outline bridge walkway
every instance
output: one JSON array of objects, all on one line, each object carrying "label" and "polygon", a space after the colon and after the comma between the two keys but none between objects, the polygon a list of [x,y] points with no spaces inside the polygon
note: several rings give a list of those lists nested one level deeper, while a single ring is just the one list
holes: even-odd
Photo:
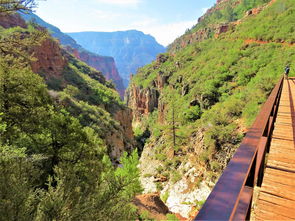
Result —
[{"label": "bridge walkway", "polygon": [[269,153],[266,158],[267,161],[262,184],[258,197],[257,204],[254,214],[256,220],[288,220],[295,219],[295,78],[291,78],[288,80],[284,80],[278,111],[271,140]]}]

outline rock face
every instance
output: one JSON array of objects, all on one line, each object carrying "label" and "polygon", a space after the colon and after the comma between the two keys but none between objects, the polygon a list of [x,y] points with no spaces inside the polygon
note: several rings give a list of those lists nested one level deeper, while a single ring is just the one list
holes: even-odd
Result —
[{"label": "rock face", "polygon": [[144,195],[140,195],[136,196],[133,202],[135,205],[139,210],[142,213],[146,211],[149,213],[149,218],[155,219],[158,220],[166,220],[166,214],[170,213],[168,208],[163,202],[158,194],[142,194]]},{"label": "rock face", "polygon": [[2,26],[4,28],[9,28],[19,26],[23,28],[26,28],[27,26],[24,20],[17,14],[10,14],[8,15],[0,14],[0,26]]},{"label": "rock face", "polygon": [[113,117],[120,125],[120,133],[115,133],[111,132],[106,138],[110,152],[110,155],[112,159],[119,159],[123,152],[132,150],[134,147],[135,142],[134,141],[134,136],[132,128],[132,110],[128,108],[124,108],[126,109],[117,109],[113,111],[112,112]]},{"label": "rock face", "polygon": [[[102,56],[88,51],[82,48],[74,39],[67,35],[63,33],[56,27],[46,22],[36,15],[32,13],[27,14],[20,14],[26,21],[33,21],[43,27],[47,28],[51,33],[53,37],[58,39],[63,46],[65,46],[66,50],[71,53],[77,58],[84,62],[90,66],[103,73],[107,80],[112,80],[116,87],[122,99],[124,96],[124,91],[125,89],[123,84],[123,80],[119,74],[114,60],[112,57],[106,56]],[[24,24],[26,23],[21,19]]]},{"label": "rock face", "polygon": [[135,74],[138,68],[145,65],[149,63],[156,58],[156,55],[160,53],[165,52],[166,48],[157,43],[155,39],[151,36],[135,30],[129,30],[131,31],[108,32],[91,32],[67,33],[78,42],[83,47],[88,50],[92,52],[105,55],[114,57],[118,68],[118,70],[124,81],[126,88],[129,81],[129,77],[131,73]]},{"label": "rock face", "polygon": [[36,73],[38,73],[42,75],[47,79],[53,76],[57,78],[61,76],[64,69],[67,64],[67,60],[62,50],[57,42],[51,39],[45,39],[41,44],[41,45],[34,48],[33,51],[34,56],[36,59],[35,61],[31,63],[32,70]]},{"label": "rock face", "polygon": [[231,25],[232,24],[228,24],[224,23],[225,24],[220,24],[208,26],[205,28],[201,29],[196,32],[182,36],[182,37],[176,40],[175,41],[172,45],[169,46],[169,50],[172,52],[174,52],[180,49],[180,48],[184,48],[189,45],[195,42],[200,42],[210,38],[212,36],[217,36],[228,31]]},{"label": "rock face", "polygon": [[[138,122],[141,120],[142,116],[146,116],[150,113],[157,109],[158,109],[159,113],[159,120],[161,123],[164,117],[165,106],[159,99],[161,92],[165,85],[169,84],[168,80],[170,76],[166,75],[159,71],[156,80],[153,81],[152,85],[146,88],[139,87],[132,83],[128,88],[125,93],[125,99],[127,106],[133,110],[133,119]],[[154,68],[157,69],[157,66],[162,63],[166,62],[169,56],[164,54],[159,54],[156,59],[156,63],[154,64]]]},{"label": "rock face", "polygon": [[133,109],[133,114],[134,120],[139,121],[140,121],[141,117],[150,113],[156,108],[158,108],[158,102],[159,94],[157,90],[148,88],[146,89],[141,89],[133,85],[132,85],[126,93],[125,101],[126,100],[127,101],[127,105],[132,109]]},{"label": "rock face", "polygon": [[[59,44],[55,40],[48,38],[41,43],[41,45],[33,49],[33,53],[36,59],[31,65],[34,72],[38,73],[45,78],[46,81],[50,81],[52,79],[63,79],[64,70],[68,64],[68,59],[67,59],[70,55],[64,49],[60,48]],[[132,128],[132,111],[128,108],[114,106],[108,110],[111,114],[113,119],[119,123],[119,127],[115,130],[110,131],[106,133],[105,140],[108,147],[110,157],[114,160],[119,159],[124,151],[131,151],[134,147],[134,138]],[[106,82],[104,76],[102,76],[100,72],[94,72],[96,80],[103,84]],[[66,86],[67,82],[63,82],[62,85]]]},{"label": "rock face", "polygon": [[[211,187],[206,180],[200,182],[197,188],[194,187],[198,180],[203,180],[203,173],[205,172],[205,168],[199,167],[195,162],[185,161],[182,162],[177,171],[186,171],[180,180],[174,183],[174,182],[163,180],[159,180],[157,176],[157,168],[161,167],[161,162],[155,159],[156,152],[154,147],[165,141],[160,139],[158,143],[150,144],[144,148],[142,155],[141,154],[139,169],[140,167],[141,173],[140,180],[145,194],[153,193],[158,191],[156,183],[160,183],[164,186],[160,193],[161,196],[166,195],[166,200],[165,204],[172,213],[179,214],[183,217],[189,218],[196,205],[196,202],[202,202],[207,198],[211,191]],[[198,158],[192,154],[190,158],[193,159]]]}]

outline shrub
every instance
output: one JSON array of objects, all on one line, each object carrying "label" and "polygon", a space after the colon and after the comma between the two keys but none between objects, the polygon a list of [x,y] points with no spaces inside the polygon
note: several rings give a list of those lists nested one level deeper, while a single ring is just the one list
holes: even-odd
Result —
[{"label": "shrub", "polygon": [[182,176],[178,171],[174,171],[172,174],[171,178],[171,182],[174,183],[175,183],[182,179]]},{"label": "shrub", "polygon": [[167,190],[165,193],[161,195],[161,200],[165,203],[166,203],[168,198],[169,198],[169,193]]},{"label": "shrub", "polygon": [[176,216],[175,214],[167,214],[166,217],[167,217],[167,221],[178,221],[179,220]]}]

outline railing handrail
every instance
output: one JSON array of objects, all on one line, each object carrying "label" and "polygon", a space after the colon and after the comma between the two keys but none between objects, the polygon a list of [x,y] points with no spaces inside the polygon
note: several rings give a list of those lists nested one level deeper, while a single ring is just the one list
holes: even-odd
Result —
[{"label": "railing handrail", "polygon": [[275,120],[281,95],[282,87],[284,78],[282,77],[275,87],[262,108],[254,123],[245,136],[241,144],[216,184],[214,188],[203,206],[195,219],[196,220],[228,220],[243,219],[249,218],[251,206],[254,184],[261,185],[261,181],[263,176],[265,154],[268,149]]}]

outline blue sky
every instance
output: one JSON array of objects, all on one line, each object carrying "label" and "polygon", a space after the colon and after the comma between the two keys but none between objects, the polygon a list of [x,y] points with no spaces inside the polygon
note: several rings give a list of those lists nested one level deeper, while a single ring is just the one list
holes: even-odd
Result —
[{"label": "blue sky", "polygon": [[184,33],[186,29],[191,27],[197,23],[197,19],[210,7],[213,6],[216,0],[48,0],[44,1],[39,1],[39,5],[36,10],[36,14],[49,23],[58,27],[64,32],[95,31],[112,31],[136,29],[152,35],[156,38],[158,42],[166,46],[179,36]]}]

